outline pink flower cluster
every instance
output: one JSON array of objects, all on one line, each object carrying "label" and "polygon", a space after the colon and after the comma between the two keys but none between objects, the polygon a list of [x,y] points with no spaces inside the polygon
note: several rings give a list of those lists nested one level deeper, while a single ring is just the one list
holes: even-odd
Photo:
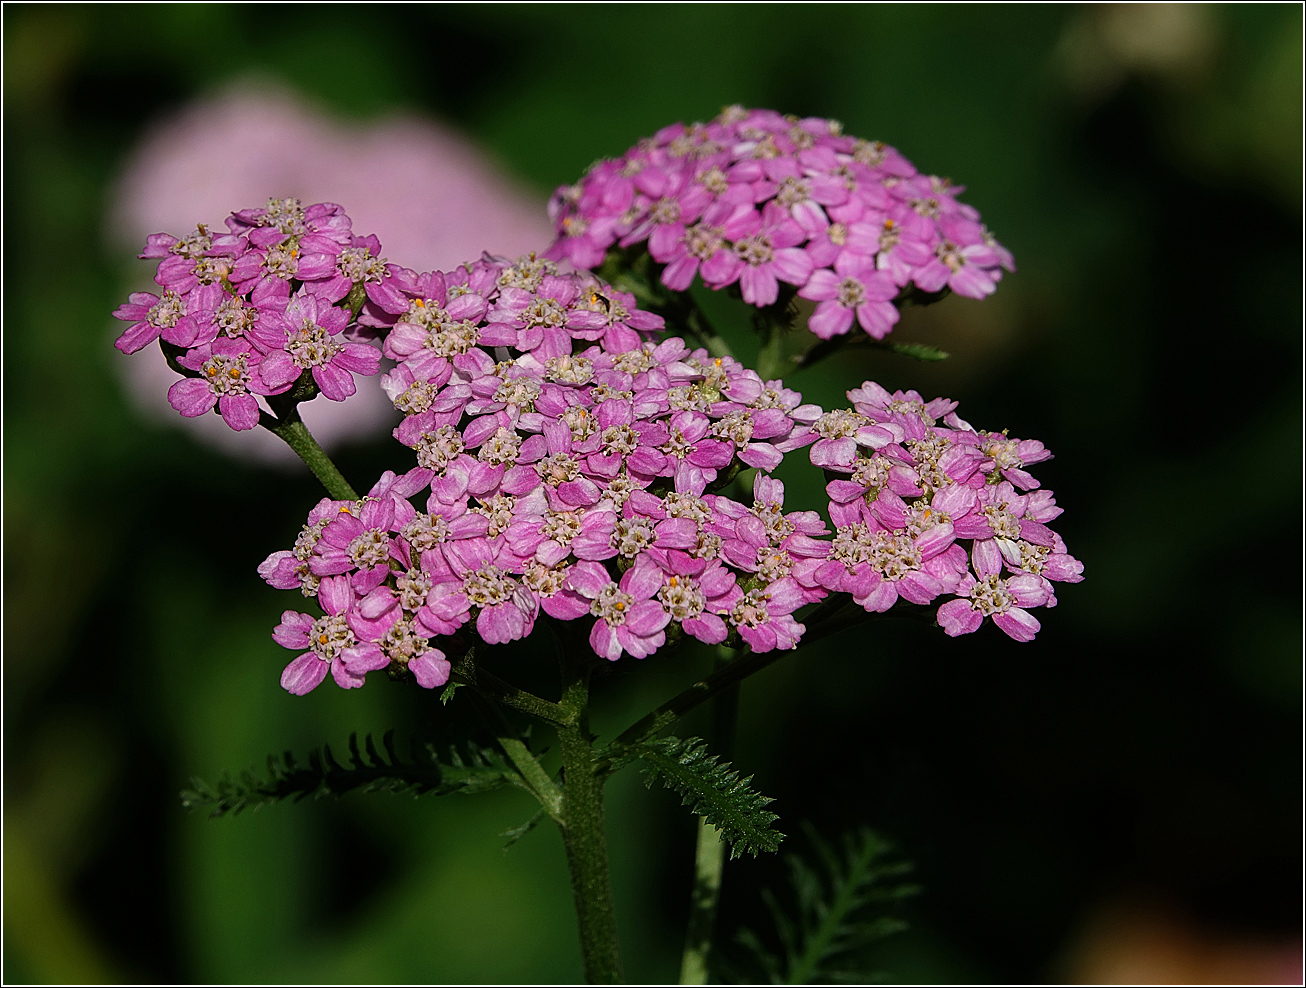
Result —
[{"label": "pink flower cluster", "polygon": [[1041,627],[1028,608],[1056,605],[1053,582],[1080,582],[1083,568],[1048,525],[1062,510],[1025,468],[1052,456],[1040,442],[977,430],[955,415],[956,402],[938,398],[926,404],[915,391],[890,393],[871,381],[847,394],[854,408],[824,413],[812,426],[819,438],[810,449],[811,462],[827,471],[830,516],[836,528],[827,561],[817,570],[817,582],[828,590],[848,593],[869,612],[887,611],[899,598],[914,604],[929,604],[942,594],[953,595],[936,612],[940,624],[951,637],[976,631],[986,616],[1014,640],[1029,641]]},{"label": "pink flower cluster", "polygon": [[714,493],[746,465],[771,471],[787,452],[809,444],[820,409],[729,359],[688,350],[681,339],[650,340],[663,320],[636,308],[634,298],[585,276],[560,274],[553,263],[530,256],[514,263],[487,257],[449,273],[392,271],[406,304],[385,338],[384,353],[398,363],[381,384],[405,416],[394,436],[415,451],[417,466],[400,477],[387,474],[360,503],[324,501],[313,511],[294,549],[272,554],[259,571],[271,585],[318,597],[325,618],[287,611],[274,637],[285,646],[304,650],[286,669],[281,682],[290,692],[305,693],[331,672],[340,686],[359,686],[368,670],[408,670],[427,688],[446,682],[450,669],[441,645],[452,639],[500,644],[527,636],[543,612],[555,621],[588,620],[590,645],[603,658],[646,657],[677,636],[718,644],[734,636],[758,651],[794,647],[803,631],[793,611],[826,595],[816,576],[828,550],[825,526],[815,512],[783,512],[783,485],[759,473],[751,507]]},{"label": "pink flower cluster", "polygon": [[[975,631],[987,615],[1012,638],[1028,641],[1040,627],[1028,608],[1055,605],[1053,581],[1079,582],[1083,568],[1047,524],[1061,511],[1025,468],[1050,456],[1040,443],[975,430],[955,415],[955,402],[886,391],[870,381],[848,395],[853,408],[826,412],[727,358],[714,358],[674,337],[654,340],[662,319],[637,309],[634,298],[585,275],[565,274],[533,255],[512,263],[488,256],[448,273],[391,269],[391,280],[407,304],[385,336],[384,353],[398,363],[381,384],[405,417],[393,435],[416,454],[417,465],[400,477],[389,473],[359,502],[323,500],[312,512],[294,548],[271,554],[259,571],[270,584],[318,598],[324,617],[287,611],[273,638],[300,653],[282,674],[284,688],[304,694],[330,674],[343,687],[361,686],[368,671],[408,672],[428,689],[448,681],[450,650],[521,640],[544,614],[556,621],[586,620],[593,652],[605,658],[645,657],[681,636],[715,644],[735,639],[758,652],[795,647],[805,629],[793,613],[833,593],[845,593],[868,611],[885,612],[900,599],[920,606],[948,596],[936,614],[950,636]],[[768,475],[788,452],[810,445],[811,463],[827,471],[833,538],[816,512],[785,512],[783,484]],[[715,493],[745,466],[758,467],[751,506]]]},{"label": "pink flower cluster", "polygon": [[780,281],[796,287],[798,296],[818,302],[808,327],[823,340],[849,332],[855,322],[874,339],[886,337],[900,316],[893,301],[911,287],[930,294],[946,288],[966,297],[983,298],[994,291],[1003,269],[1014,270],[1012,258],[979,221],[979,212],[955,198],[962,188],[937,177],[922,175],[893,147],[844,135],[837,121],[795,117],[734,106],[708,124],[670,125],[615,160],[600,161],[576,185],[559,187],[548,205],[558,238],[546,256],[586,268],[598,267],[611,247],[644,245],[661,268],[661,282],[673,290],[687,290],[697,273],[714,290],[737,284],[745,302],[764,307],[778,300]]},{"label": "pink flower cluster", "polygon": [[383,325],[408,308],[407,298],[394,286],[376,238],[354,235],[349,218],[337,204],[321,203],[305,207],[296,199],[273,199],[266,208],[241,210],[227,218],[227,233],[212,232],[202,224],[190,236],[150,235],[142,258],[160,260],[155,279],[161,294],[135,293],[113,315],[132,324],[116,341],[117,349],[130,354],[158,339],[172,347],[176,363],[192,373],[171,387],[168,400],[183,416],[195,417],[216,407],[232,430],[252,429],[259,421],[257,395],[280,395],[307,374],[327,398],[340,402],[357,391],[353,374],[376,375],[381,358],[376,348],[357,341],[366,327]]}]

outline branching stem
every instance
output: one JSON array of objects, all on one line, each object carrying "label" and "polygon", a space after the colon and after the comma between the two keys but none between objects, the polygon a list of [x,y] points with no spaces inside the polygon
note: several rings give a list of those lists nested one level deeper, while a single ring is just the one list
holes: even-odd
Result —
[{"label": "branching stem", "polygon": [[[735,659],[689,687],[623,731],[614,741],[614,746],[636,744],[654,737],[685,714],[724,690],[789,655],[795,650],[776,650],[763,653],[743,652]],[[887,615],[868,613],[853,603],[846,594],[837,594],[830,597],[804,619],[807,629],[801,644],[808,644],[845,628]],[[927,607],[916,609],[908,607],[901,602],[894,608],[894,617],[910,612],[932,620],[933,612]]]},{"label": "branching stem", "polygon": [[573,722],[573,715],[560,704],[552,702],[520,689],[479,667],[472,661],[469,654],[453,661],[453,674],[457,681],[470,685],[484,696],[555,725]]}]

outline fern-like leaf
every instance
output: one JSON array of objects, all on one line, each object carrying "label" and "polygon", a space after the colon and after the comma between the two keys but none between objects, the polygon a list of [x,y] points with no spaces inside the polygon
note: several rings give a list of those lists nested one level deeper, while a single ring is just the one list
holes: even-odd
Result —
[{"label": "fern-like leaf", "polygon": [[250,769],[233,779],[227,772],[213,785],[194,777],[190,788],[180,792],[182,805],[188,809],[208,808],[212,818],[289,799],[296,801],[309,797],[337,796],[354,790],[439,795],[457,792],[472,793],[492,790],[508,783],[525,786],[519,775],[497,752],[469,743],[464,754],[453,747],[444,759],[433,745],[415,748],[407,759],[398,755],[391,730],[382,737],[383,753],[369,734],[360,748],[356,734],[349,736],[347,764],[341,764],[327,744],[309,754],[306,766],[299,764],[292,753],[268,756],[268,776],[260,778]]},{"label": "fern-like leaf", "polygon": [[895,353],[907,356],[922,362],[936,362],[945,360],[949,358],[949,353],[936,347],[917,343],[891,343],[886,345],[889,350]]},{"label": "fern-like leaf", "polygon": [[703,816],[718,829],[730,844],[732,858],[745,853],[776,852],[784,835],[770,827],[778,816],[764,808],[773,801],[750,787],[751,777],[744,777],[710,752],[702,739],[665,737],[630,746],[619,759],[622,763],[636,758],[644,762],[649,771],[647,784],[657,780],[678,793],[693,813]]},{"label": "fern-like leaf", "polygon": [[506,851],[536,827],[546,816],[546,811],[542,808],[534,813],[531,818],[518,826],[502,832],[499,836],[505,838],[504,851]]},{"label": "fern-like leaf", "polygon": [[887,905],[918,892],[918,887],[898,880],[912,868],[911,864],[892,858],[892,846],[867,828],[843,837],[841,855],[809,827],[804,826],[818,861],[814,865],[795,855],[786,856],[793,891],[784,905],[770,888],[761,893],[771,915],[780,952],[771,951],[756,932],[745,929],[735,937],[767,979],[776,984],[801,984],[866,981],[866,972],[844,969],[858,951],[875,941],[905,929],[906,924],[882,912]]}]

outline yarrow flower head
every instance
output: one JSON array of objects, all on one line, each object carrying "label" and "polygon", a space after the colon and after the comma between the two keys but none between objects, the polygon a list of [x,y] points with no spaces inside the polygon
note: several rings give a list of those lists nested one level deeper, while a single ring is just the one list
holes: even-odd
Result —
[{"label": "yarrow flower head", "polygon": [[180,238],[167,234],[150,235],[141,258],[160,260],[155,277],[161,294],[135,293],[113,315],[131,324],[114,345],[130,354],[157,340],[185,378],[169,390],[169,401],[182,415],[193,417],[216,407],[230,427],[237,430],[250,429],[260,421],[257,395],[281,395],[301,380],[310,381],[329,399],[339,401],[355,393],[354,374],[376,375],[381,356],[375,347],[360,342],[407,308],[407,300],[394,281],[391,267],[381,257],[378,239],[353,235],[350,219],[339,205],[324,203],[304,206],[296,199],[272,199],[265,208],[240,210],[228,217],[225,234],[200,225],[193,234]]},{"label": "yarrow flower head", "polygon": [[[828,593],[812,576],[826,545],[813,537],[826,529],[814,513],[778,517],[784,488],[759,481],[763,506],[750,508],[717,493],[746,466],[772,470],[786,454],[812,442],[820,409],[729,358],[716,358],[673,337],[659,340],[663,319],[638,308],[635,298],[586,274],[565,274],[547,259],[484,257],[451,272],[390,271],[404,302],[384,325],[384,355],[397,362],[381,385],[404,415],[394,437],[413,450],[417,466],[400,477],[387,474],[361,503],[325,501],[311,514],[295,547],[271,555],[259,571],[274,586],[317,597],[328,619],[353,635],[338,653],[312,649],[295,659],[285,682],[294,693],[318,684],[329,670],[342,686],[373,669],[413,675],[424,687],[442,684],[449,676],[448,654],[476,642],[502,643],[528,636],[542,612],[555,620],[586,622],[593,651],[604,658],[645,657],[682,635],[717,644],[733,638],[758,650],[794,647],[803,631],[792,612]],[[280,315],[321,325],[324,302],[316,298]],[[291,647],[301,647],[298,631],[278,634]],[[353,597],[338,589],[345,578]]]},{"label": "yarrow flower head", "polygon": [[923,175],[891,146],[846,136],[837,121],[730,107],[709,124],[670,125],[616,159],[598,162],[577,184],[558,188],[548,206],[558,238],[545,256],[591,269],[600,266],[611,248],[646,247],[668,289],[685,290],[697,276],[715,290],[736,284],[745,302],[761,307],[777,302],[781,282],[818,305],[808,325],[824,340],[847,333],[856,325],[874,339],[884,339],[899,319],[896,301],[913,292],[932,294],[946,289],[976,299],[992,294],[1005,269],[1014,270],[1011,257],[979,221],[978,211],[956,199],[963,189],[935,176]]},{"label": "yarrow flower head", "polygon": [[854,408],[838,413],[852,419],[848,451],[811,448],[811,462],[827,470],[830,518],[837,527],[827,560],[816,572],[817,583],[832,591],[847,592],[869,612],[886,611],[900,599],[923,606],[947,594],[936,615],[945,632],[953,636],[976,631],[986,616],[1015,640],[1029,641],[1041,627],[1028,608],[1056,605],[1054,582],[1080,582],[1083,568],[1047,523],[1062,513],[1051,494],[1024,468],[1051,457],[1041,442],[979,431],[955,415],[956,402],[940,398],[927,403],[914,391],[890,393],[871,381],[847,394]]}]

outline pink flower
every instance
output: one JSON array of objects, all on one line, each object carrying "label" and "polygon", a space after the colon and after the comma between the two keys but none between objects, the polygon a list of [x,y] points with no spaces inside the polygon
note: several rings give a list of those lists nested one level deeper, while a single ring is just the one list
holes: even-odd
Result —
[{"label": "pink flower", "polygon": [[899,313],[892,301],[899,290],[892,280],[852,254],[840,254],[834,263],[834,270],[823,269],[815,271],[808,282],[798,293],[802,297],[820,302],[808,323],[812,332],[824,339],[847,333],[856,319],[866,333],[874,339],[883,339],[898,321]]},{"label": "pink flower", "polygon": [[524,637],[531,632],[540,606],[534,595],[499,564],[498,553],[485,539],[469,539],[464,541],[444,543],[441,550],[452,577],[435,583],[426,606],[418,611],[417,623],[434,634],[450,634],[469,619],[471,609],[476,608],[475,627],[481,639],[490,644],[501,644]]},{"label": "pink flower", "polygon": [[184,416],[193,417],[211,410],[216,404],[227,426],[238,431],[251,429],[258,424],[260,411],[254,395],[275,393],[281,385],[270,386],[260,375],[259,355],[246,343],[223,338],[191,350],[178,360],[181,365],[199,373],[193,378],[184,378],[174,384],[168,393],[169,402]]},{"label": "pink flower", "polygon": [[289,649],[309,649],[288,664],[281,675],[281,685],[289,692],[299,695],[307,694],[324,679],[328,668],[339,687],[353,688],[363,685],[365,673],[388,666],[389,660],[375,642],[360,642],[350,626],[347,614],[354,603],[354,593],[346,577],[333,577],[322,581],[318,599],[326,613],[324,617],[315,619],[309,615],[292,611],[284,611],[281,622],[273,632],[273,640]]},{"label": "pink flower", "polygon": [[1047,524],[1061,513],[1054,500],[1023,467],[1051,456],[1041,442],[1010,438],[1004,433],[978,432],[956,415],[956,402],[940,398],[926,403],[915,391],[891,393],[870,380],[847,394],[856,411],[828,413],[844,435],[870,422],[892,434],[896,442],[855,446],[849,459],[839,438],[823,451],[813,446],[812,461],[850,476],[829,481],[830,514],[837,527],[828,560],[816,570],[816,580],[831,591],[848,593],[867,611],[882,612],[901,599],[926,605],[942,594],[957,595],[939,608],[938,619],[949,635],[970,633],[988,616],[1016,640],[1030,640],[1040,626],[1025,608],[1057,604],[1051,581],[1080,582],[1083,568]]},{"label": "pink flower", "polygon": [[353,372],[369,376],[378,373],[380,356],[376,349],[365,344],[344,342],[336,338],[350,322],[348,311],[327,304],[308,292],[301,292],[290,299],[283,317],[284,330],[279,335],[266,319],[260,322],[256,339],[266,345],[277,346],[262,360],[262,374],[271,387],[289,386],[307,369],[324,395],[331,400],[342,401],[356,392]]},{"label": "pink flower", "polygon": [[992,292],[1003,268],[1013,270],[1010,254],[978,222],[978,212],[956,200],[962,189],[936,177],[920,175],[902,155],[886,145],[845,136],[836,121],[787,117],[772,111],[729,107],[711,124],[670,125],[616,159],[597,163],[577,184],[558,188],[548,206],[557,239],[547,256],[596,269],[614,245],[629,249],[645,244],[664,285],[675,290],[687,290],[697,274],[714,290],[737,284],[745,301],[761,307],[778,301],[781,281],[798,287],[803,295],[823,303],[809,327],[826,340],[849,331],[855,323],[875,339],[883,338],[898,320],[894,305],[909,284],[929,293],[947,288],[976,299]]},{"label": "pink flower", "polygon": [[[263,228],[289,234],[309,232],[328,236],[342,247],[350,244],[351,227],[378,234],[390,254],[415,267],[452,267],[488,247],[514,256],[548,240],[549,223],[528,194],[491,162],[473,142],[435,122],[417,117],[392,117],[361,125],[321,114],[290,91],[245,85],[196,102],[158,123],[131,154],[110,206],[109,232],[114,242],[135,245],[157,230],[193,230],[196,217],[212,218],[211,232],[229,235],[218,220],[239,204],[275,202],[236,213],[241,237]],[[163,396],[176,379],[159,352],[148,349],[118,366],[128,379],[130,395],[144,413],[165,422],[181,422],[195,435],[234,454],[303,469],[298,457],[277,438],[261,429],[236,435],[214,415],[181,420]],[[383,425],[392,425],[393,410],[379,389],[363,386],[348,402],[314,401],[299,406],[307,426],[329,452],[341,441],[370,434]],[[147,256],[162,260],[184,237],[152,237]],[[354,223],[332,203],[296,207],[281,198],[290,195],[309,205],[326,198],[349,204]],[[375,306],[369,302],[360,320],[367,323]],[[130,328],[119,348],[131,347]]]},{"label": "pink flower", "polygon": [[572,568],[571,582],[575,591],[591,601],[590,612],[596,619],[588,639],[596,654],[615,662],[624,652],[636,658],[645,658],[664,644],[666,627],[672,618],[654,597],[662,585],[661,572],[655,567],[630,568],[621,578],[620,583],[614,582],[600,564],[583,562]]},{"label": "pink flower", "polygon": [[994,623],[1013,639],[1023,642],[1032,640],[1040,629],[1040,622],[1025,609],[1048,603],[1048,593],[1043,582],[1033,575],[1021,575],[1005,579],[1000,576],[1000,569],[987,554],[977,554],[973,561],[978,578],[966,572],[956,598],[939,607],[938,621],[948,635],[954,637],[976,631],[986,617],[991,617]]}]

